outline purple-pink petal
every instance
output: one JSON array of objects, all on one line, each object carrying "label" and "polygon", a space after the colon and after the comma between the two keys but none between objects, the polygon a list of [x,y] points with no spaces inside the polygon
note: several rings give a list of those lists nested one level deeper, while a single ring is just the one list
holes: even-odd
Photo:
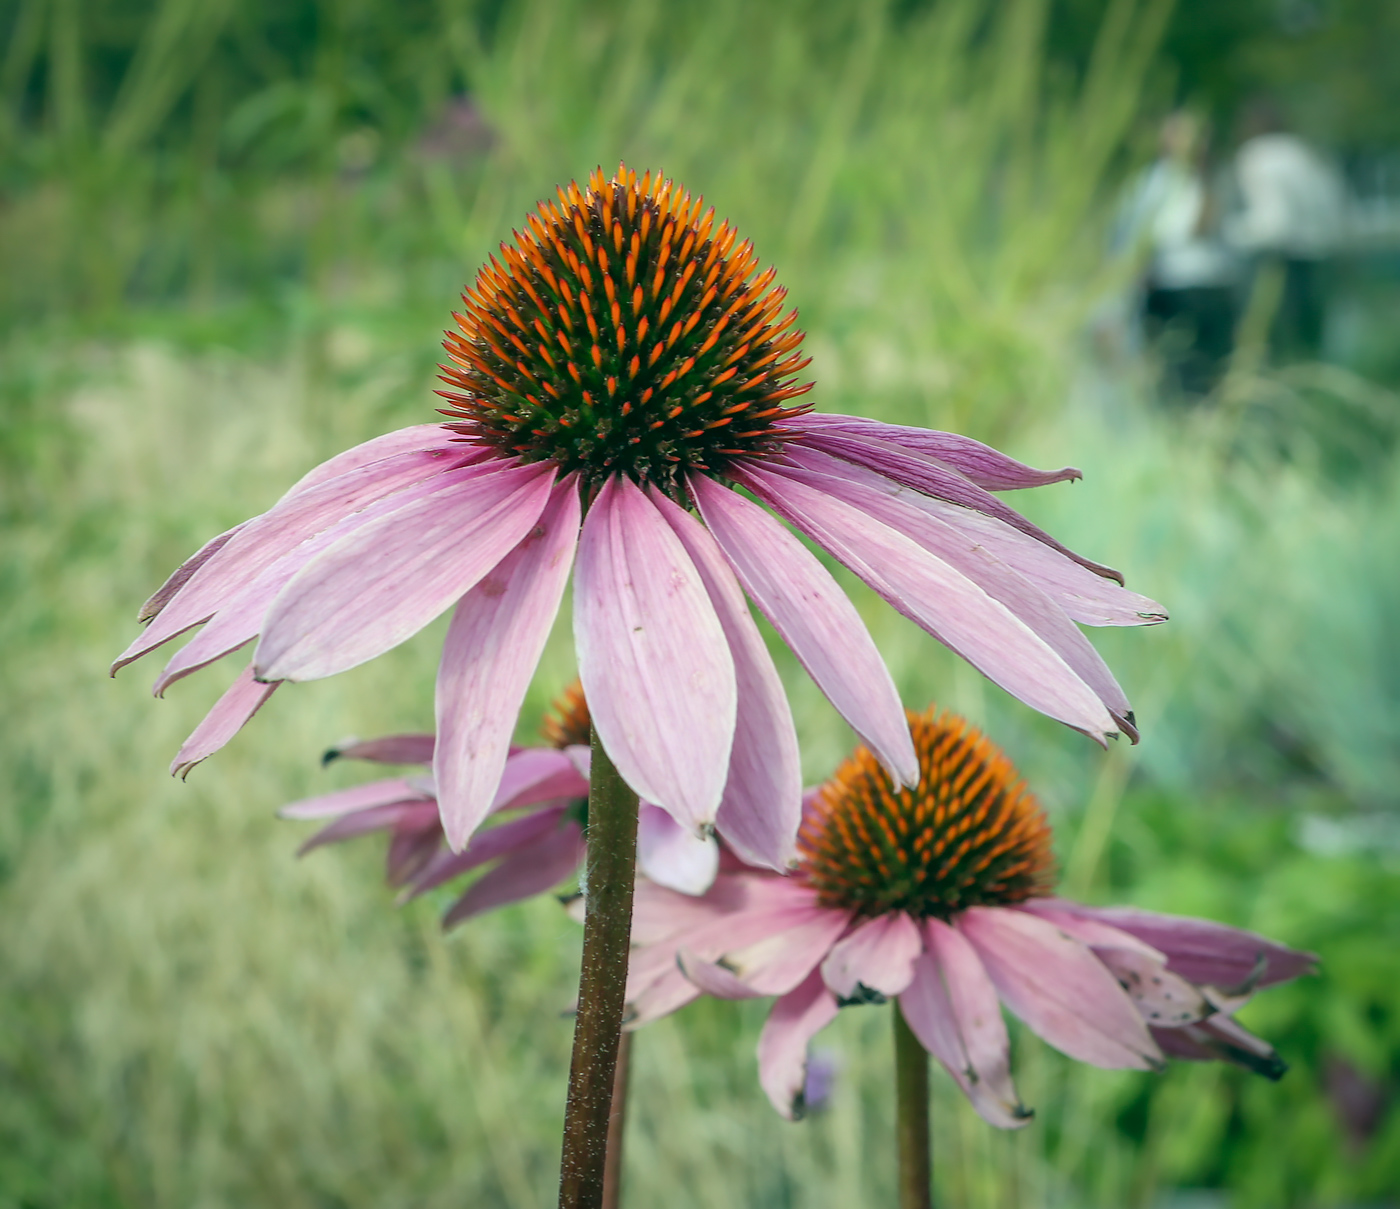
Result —
[{"label": "purple-pink petal", "polygon": [[562,827],[533,844],[516,850],[493,869],[487,872],[456,900],[443,917],[443,928],[449,928],[476,914],[547,891],[572,875],[584,857],[584,843],[581,832],[576,828]]},{"label": "purple-pink petal", "polygon": [[836,1000],[823,982],[819,971],[814,970],[801,984],[777,1000],[762,1030],[758,1045],[760,1083],[776,1110],[788,1120],[800,1118],[805,1108],[801,1098],[805,1083],[808,1045],[811,1039],[835,1017],[838,1007]]},{"label": "purple-pink petal", "polygon": [[792,989],[823,961],[838,937],[845,931],[851,920],[850,911],[813,907],[804,914],[798,915],[779,931],[741,947],[737,941],[727,945],[722,954],[723,963],[735,976],[761,994],[784,994]]},{"label": "purple-pink petal", "polygon": [[1073,1058],[1106,1068],[1149,1069],[1159,1067],[1162,1059],[1139,1014],[1118,983],[1089,948],[1046,921],[1020,910],[974,907],[957,916],[957,928],[970,941],[1004,1003],[1042,1039]]},{"label": "purple-pink petal", "polygon": [[897,779],[911,786],[918,784],[919,768],[904,712],[890,674],[856,609],[828,571],[800,542],[764,511],[732,491],[702,476],[694,476],[689,483],[702,517],[747,592],[782,637],[836,709]]},{"label": "purple-pink petal", "polygon": [[435,816],[435,806],[430,800],[408,799],[391,803],[373,806],[340,816],[305,840],[298,848],[297,855],[302,856],[319,847],[376,831],[393,828],[401,824],[421,827],[425,818],[430,824]]},{"label": "purple-pink petal", "polygon": [[1100,740],[1119,728],[1100,698],[1034,630],[986,590],[909,537],[835,495],[781,474],[748,466],[739,474],[742,482],[821,545],[895,607],[976,666],[986,676],[1029,705]]},{"label": "purple-pink petal", "polygon": [[347,670],[400,644],[438,616],[488,573],[532,529],[548,498],[553,472],[543,464],[483,471],[473,467],[440,475],[441,488],[351,533],[302,568],[282,590],[267,615],[253,663],[263,679],[313,680]]},{"label": "purple-pink petal", "polygon": [[561,798],[587,798],[589,790],[586,765],[581,771],[573,758],[573,749],[558,750],[551,748],[526,748],[512,754],[507,762],[490,809],[490,813],[502,812],[544,801]]},{"label": "purple-pink petal", "polygon": [[144,604],[138,614],[138,621],[144,623],[156,617],[199,569],[249,522],[244,521],[210,540],[171,574],[164,583]]},{"label": "purple-pink petal", "polygon": [[801,820],[802,783],[799,751],[794,724],[783,685],[733,572],[710,533],[689,514],[655,490],[649,496],[682,543],[701,578],[724,632],[735,666],[737,700],[735,733],[726,783],[716,822],[727,843],[749,864],[784,871],[796,856],[796,833]]},{"label": "purple-pink petal", "polygon": [[280,682],[262,683],[254,679],[253,670],[250,666],[243,671],[184,742],[171,765],[170,773],[185,778],[193,767],[220,749],[244,726],[272,694]]},{"label": "purple-pink petal", "polygon": [[890,912],[865,921],[833,946],[821,967],[826,984],[839,999],[850,999],[860,985],[887,997],[896,996],[906,989],[913,976],[913,966],[923,949],[923,939],[915,922],[905,912]]},{"label": "purple-pink petal", "polygon": [[466,456],[479,461],[482,453],[463,444],[455,433],[436,423],[427,423],[407,427],[378,436],[342,452],[313,468],[287,490],[278,502],[280,504],[323,483],[399,455],[421,451],[446,453],[456,461]]},{"label": "purple-pink petal", "polygon": [[718,869],[719,849],[713,837],[698,836],[678,823],[665,810],[644,802],[639,811],[637,842],[637,862],[645,876],[656,883],[688,895],[702,895],[714,881]]},{"label": "purple-pink petal", "polygon": [[683,947],[677,952],[677,965],[686,978],[704,993],[718,998],[734,1000],[761,997],[767,993],[754,989],[721,964],[703,959]]},{"label": "purple-pink petal", "polygon": [[784,427],[803,430],[812,434],[808,443],[818,444],[823,433],[841,433],[887,441],[907,450],[933,458],[965,476],[978,486],[993,491],[1028,488],[1083,478],[1077,468],[1068,467],[1052,471],[1037,470],[969,437],[954,433],[893,424],[851,415],[812,412],[785,422]]},{"label": "purple-pink petal", "polygon": [[899,1008],[918,1040],[945,1068],[983,1118],[996,1127],[1010,1129],[1026,1125],[1032,1114],[1022,1105],[1011,1078],[1009,1040],[995,987],[969,942],[954,929],[934,918],[924,921],[925,951],[916,964],[912,983],[899,997]]},{"label": "purple-pink petal", "polygon": [[1228,1016],[1216,1015],[1205,1020],[1179,1028],[1152,1028],[1152,1035],[1166,1054],[1176,1058],[1199,1061],[1222,1060],[1241,1066],[1272,1080],[1278,1080],[1287,1070],[1287,1065],[1269,1043],[1249,1032]]},{"label": "purple-pink petal", "polygon": [[459,850],[490,809],[505,767],[516,719],[558,610],[570,571],[581,519],[576,475],[570,475],[556,483],[545,507],[523,540],[459,600],[445,642],[436,685],[437,742],[433,765],[445,835],[449,846]]},{"label": "purple-pink petal", "polygon": [[691,559],[665,519],[636,485],[620,475],[606,481],[589,508],[580,538],[574,594],[574,625],[579,671],[595,731],[623,778],[639,796],[667,810],[684,826],[697,830],[713,822],[725,786],[736,717],[736,672],[723,629]]},{"label": "purple-pink petal", "polygon": [[405,733],[380,737],[370,740],[349,742],[329,750],[322,757],[323,764],[338,759],[354,759],[389,764],[412,764],[431,765],[436,736],[429,733]]},{"label": "purple-pink petal", "polygon": [[519,817],[476,832],[461,852],[441,851],[414,879],[408,898],[414,898],[488,862],[528,848],[560,830],[581,836],[581,831],[577,823],[566,820],[567,806],[558,804],[527,813]]},{"label": "purple-pink petal", "polygon": [[431,797],[418,790],[410,781],[403,778],[390,778],[288,803],[277,812],[282,819],[300,820],[333,818],[410,800],[427,803],[432,801]]}]

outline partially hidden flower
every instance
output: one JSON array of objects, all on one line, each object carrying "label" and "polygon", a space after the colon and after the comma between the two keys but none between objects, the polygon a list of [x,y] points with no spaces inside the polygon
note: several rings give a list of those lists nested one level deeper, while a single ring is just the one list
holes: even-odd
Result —
[{"label": "partially hidden flower", "polygon": [[[486,869],[447,908],[442,923],[448,928],[476,914],[548,891],[575,874],[584,860],[587,811],[589,715],[581,689],[576,685],[565,691],[544,723],[547,746],[512,748],[488,820],[459,853],[446,844],[431,772],[378,781],[291,803],[278,812],[285,819],[331,821],[301,844],[297,855],[367,834],[387,831],[386,881],[408,901],[477,870]],[[684,894],[701,894],[712,884],[718,867],[719,847],[714,837],[696,837],[656,806],[644,803],[639,810],[638,865],[649,881]],[[327,751],[322,760],[353,759],[389,764],[431,766],[435,740],[432,734],[399,734],[344,745]]]},{"label": "partially hidden flower", "polygon": [[782,869],[793,858],[802,802],[797,744],[787,699],[744,596],[758,606],[837,709],[896,778],[912,784],[919,770],[896,689],[861,618],[827,569],[774,514],[806,535],[892,604],[1027,704],[1093,736],[1134,732],[1128,699],[1076,625],[1136,625],[1165,619],[1160,605],[1122,588],[1118,573],[1075,555],[990,493],[1077,478],[1078,470],[1038,471],[959,435],[808,411],[796,315],[747,241],[671,181],[626,170],[560,190],[480,272],[446,341],[447,422],[410,427],[369,441],[316,467],[268,511],[214,538],[174,573],[140,612],[149,627],[117,660],[115,669],[202,625],[160,673],[155,692],[257,638],[251,663],[179,752],[172,770],[184,772],[229,740],[282,681],[321,679],[390,650],[452,607],[436,690],[435,784],[448,844],[460,849],[495,803],[518,711],[573,570],[573,626],[580,671],[601,743],[631,788],[698,833],[718,821],[747,862]]},{"label": "partially hidden flower", "polygon": [[1073,1058],[1106,1068],[1159,1068],[1165,1056],[1232,1061],[1275,1079],[1286,1069],[1272,1048],[1232,1019],[1254,991],[1308,972],[1316,959],[1255,934],[1208,921],[1120,907],[1093,907],[1052,897],[1051,834],[1041,809],[1004,755],[960,717],[933,712],[909,715],[922,776],[913,790],[894,783],[871,752],[861,748],[809,799],[801,836],[802,863],[787,877],[727,865],[705,897],[683,898],[655,885],[639,882],[628,993],[634,1028],[706,993],[727,999],[777,995],[758,1044],[760,1080],[775,1107],[786,1117],[801,1115],[808,1043],[845,1005],[894,999],[914,1034],[992,1125],[1013,1129],[1030,1118],[1013,1085],[1003,1004],[1046,1042]]}]

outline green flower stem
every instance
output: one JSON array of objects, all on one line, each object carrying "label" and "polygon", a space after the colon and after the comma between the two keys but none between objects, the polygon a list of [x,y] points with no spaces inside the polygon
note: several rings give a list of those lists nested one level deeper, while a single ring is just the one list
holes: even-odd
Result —
[{"label": "green flower stem", "polygon": [[904,1209],[932,1209],[928,1055],[907,1024],[897,1001],[891,1002],[893,1025],[896,1084],[899,1208]]},{"label": "green flower stem", "polygon": [[577,1013],[561,1157],[560,1209],[603,1209],[610,1121],[628,968],[639,800],[615,769],[593,731],[591,743],[592,756],[588,813],[584,939]]}]

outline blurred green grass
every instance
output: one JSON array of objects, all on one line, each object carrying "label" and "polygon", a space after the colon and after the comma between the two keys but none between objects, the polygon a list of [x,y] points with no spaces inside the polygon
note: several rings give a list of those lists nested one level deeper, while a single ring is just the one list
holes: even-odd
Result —
[{"label": "blurred green grass", "polygon": [[[355,673],[280,693],[236,741],[182,785],[163,776],[171,754],[219,690],[212,672],[151,703],[140,670],[103,679],[141,599],[200,540],[269,504],[299,472],[348,444],[431,415],[436,336],[457,287],[538,196],[598,163],[658,164],[705,193],[776,261],[811,334],[818,406],[970,431],[1038,464],[1079,464],[1086,480],[1018,498],[1030,515],[1170,606],[1168,627],[1095,636],[1137,705],[1145,743],[1104,757],[1080,738],[1030,715],[864,594],[859,601],[909,703],[941,700],[989,727],[1047,799],[1076,891],[1219,917],[1321,952],[1323,976],[1264,996],[1246,1015],[1296,1067],[1277,1087],[1229,1071],[1178,1066],[1160,1079],[1077,1068],[1018,1033],[1018,1078],[1039,1119],[1014,1137],[988,1131],[937,1078],[935,1165],[945,1205],[1154,1207],[1170,1189],[1223,1189],[1237,1206],[1381,1204],[1400,1185],[1399,834],[1399,475],[1386,441],[1326,457],[1338,390],[1324,391],[1304,441],[1275,400],[1298,385],[1255,374],[1232,406],[1185,415],[1156,409],[1142,368],[1089,369],[1084,321],[1125,270],[1101,259],[1101,221],[1162,86],[1151,57],[1165,7],[1111,5],[1088,74],[1071,77],[1042,53],[1045,5],[955,0],[923,7],[549,2],[405,9],[397,31],[380,5],[327,4],[308,29],[261,7],[22,4],[0,77],[7,98],[0,368],[0,580],[5,811],[0,813],[0,1206],[540,1205],[553,1189],[578,935],[549,900],[511,908],[442,939],[430,901],[394,911],[369,844],[294,862],[295,829],[271,818],[279,803],[356,778],[315,764],[329,742],[427,724],[440,627]],[[839,1052],[843,1069],[829,1111],[795,1128],[776,1119],[757,1089],[752,1058],[762,1006],[704,1003],[639,1034],[627,1176],[630,1205],[874,1206],[890,1201],[887,1017],[873,1009],[846,1012],[820,1043]],[[792,662],[781,655],[813,779],[839,761],[851,737]],[[457,162],[425,155],[418,134],[459,89],[468,88],[496,137]],[[573,669],[566,626],[552,640],[527,710],[526,730]],[[1366,1128],[1345,1125],[1339,1070],[1382,1097]]]}]

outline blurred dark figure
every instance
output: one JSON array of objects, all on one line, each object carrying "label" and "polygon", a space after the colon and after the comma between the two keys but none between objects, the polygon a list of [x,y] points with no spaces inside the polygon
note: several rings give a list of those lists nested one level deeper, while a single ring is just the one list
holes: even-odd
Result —
[{"label": "blurred dark figure", "polygon": [[1193,397],[1208,395],[1225,372],[1233,347],[1239,265],[1217,232],[1220,206],[1207,169],[1208,129],[1196,114],[1182,110],[1168,115],[1161,127],[1158,157],[1133,186],[1123,212],[1119,243],[1138,248],[1146,255],[1140,302],[1143,332],[1162,358],[1168,386],[1176,394]]},{"label": "blurred dark figure", "polygon": [[1325,260],[1341,241],[1346,214],[1345,191],[1339,174],[1320,153],[1287,129],[1281,110],[1270,99],[1257,99],[1246,108],[1241,121],[1241,141],[1233,163],[1236,211],[1227,218],[1226,233],[1233,246],[1252,266],[1251,278],[1258,282],[1260,270],[1274,264],[1281,277],[1281,287],[1270,330],[1270,347],[1277,361],[1315,359],[1322,351],[1326,322]]}]

